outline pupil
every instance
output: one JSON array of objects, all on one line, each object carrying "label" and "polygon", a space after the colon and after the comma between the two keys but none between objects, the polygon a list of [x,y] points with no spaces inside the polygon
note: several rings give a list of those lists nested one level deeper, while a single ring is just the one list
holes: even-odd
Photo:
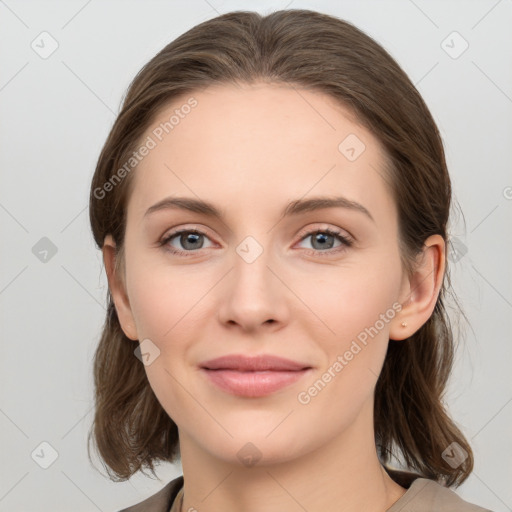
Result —
[{"label": "pupil", "polygon": [[323,233],[318,233],[314,238],[314,242],[318,242],[322,248],[332,248],[333,245],[332,240],[329,244],[326,240],[328,238],[333,238],[332,235],[327,234]]},{"label": "pupil", "polygon": [[[181,241],[184,248],[192,249],[196,249],[198,247],[194,247],[194,243],[197,243],[198,240],[201,235],[200,235],[196,233],[189,233],[181,236]],[[193,246],[191,248],[189,244]]]}]

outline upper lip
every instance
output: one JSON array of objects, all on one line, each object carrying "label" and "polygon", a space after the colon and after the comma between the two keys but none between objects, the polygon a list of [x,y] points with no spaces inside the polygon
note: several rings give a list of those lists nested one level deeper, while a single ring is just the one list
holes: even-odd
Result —
[{"label": "upper lip", "polygon": [[272,355],[264,355],[250,356],[231,354],[203,362],[199,365],[204,369],[217,370],[222,369],[242,371],[296,371],[310,368],[310,365],[305,364],[288,359]]}]

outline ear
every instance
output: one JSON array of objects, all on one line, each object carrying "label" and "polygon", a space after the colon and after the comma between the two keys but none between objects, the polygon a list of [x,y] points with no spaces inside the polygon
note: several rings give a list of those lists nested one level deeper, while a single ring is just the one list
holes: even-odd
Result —
[{"label": "ear", "polygon": [[[406,339],[415,333],[431,316],[436,304],[443,280],[445,268],[445,241],[441,235],[436,234],[431,236],[425,241],[423,251],[419,256],[415,271],[411,277],[405,277],[400,294],[400,301],[402,308],[392,321],[389,334],[389,339],[400,340]],[[406,322],[405,328],[401,322]]]},{"label": "ear", "polygon": [[138,339],[137,331],[125,287],[124,276],[118,274],[119,270],[116,270],[116,245],[111,235],[106,235],[102,249],[104,264],[108,280],[109,287],[115,306],[118,318],[122,329],[126,336],[134,341]]}]

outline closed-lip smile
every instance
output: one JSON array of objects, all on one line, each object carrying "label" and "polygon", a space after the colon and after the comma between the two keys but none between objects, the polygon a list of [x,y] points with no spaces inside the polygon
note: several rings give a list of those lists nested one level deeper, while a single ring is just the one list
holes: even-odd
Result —
[{"label": "closed-lip smile", "polygon": [[226,370],[247,371],[296,371],[312,367],[308,364],[305,364],[277,356],[264,354],[255,356],[248,356],[235,354],[231,354],[200,363],[200,367],[211,370],[218,370],[222,369]]},{"label": "closed-lip smile", "polygon": [[210,381],[222,390],[230,394],[245,397],[262,397],[270,394],[297,381],[312,371],[311,365],[272,355],[265,355],[249,356],[232,354],[199,363],[200,368]]}]

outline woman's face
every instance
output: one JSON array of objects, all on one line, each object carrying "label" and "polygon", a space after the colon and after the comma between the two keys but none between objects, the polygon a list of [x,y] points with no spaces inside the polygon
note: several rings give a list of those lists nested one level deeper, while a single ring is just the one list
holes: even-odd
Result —
[{"label": "woman's face", "polygon": [[[243,86],[217,85],[175,101],[159,114],[142,139],[148,149],[134,172],[134,188],[128,204],[125,244],[125,282],[129,313],[119,315],[126,334],[142,342],[148,379],[160,403],[179,428],[181,442],[225,461],[285,461],[340,439],[346,434],[366,436],[372,431],[373,391],[384,360],[389,337],[398,331],[405,279],[398,250],[397,211],[382,175],[384,155],[376,138],[350,118],[342,107],[321,93],[279,85],[260,84]],[[205,361],[232,354],[249,356],[272,355],[292,360],[307,370],[263,372],[203,369]],[[338,199],[338,203],[322,204],[320,199]],[[202,203],[210,205],[220,216],[213,215]],[[170,203],[180,198],[181,206]]]}]

